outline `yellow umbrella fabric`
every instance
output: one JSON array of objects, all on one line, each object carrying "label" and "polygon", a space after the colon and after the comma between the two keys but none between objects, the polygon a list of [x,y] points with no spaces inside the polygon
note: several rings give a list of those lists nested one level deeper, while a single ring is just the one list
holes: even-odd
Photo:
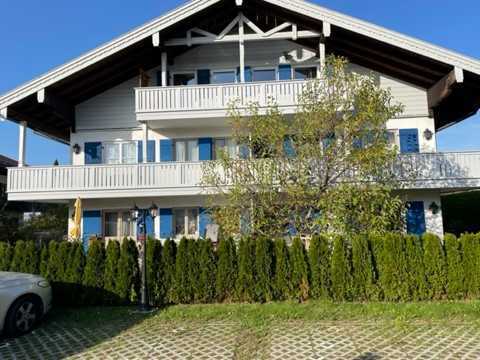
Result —
[{"label": "yellow umbrella fabric", "polygon": [[82,202],[80,198],[77,198],[77,199],[74,206],[74,216],[73,220],[74,222],[73,227],[70,231],[70,234],[69,234],[72,239],[78,240],[80,236],[81,219],[82,209]]}]

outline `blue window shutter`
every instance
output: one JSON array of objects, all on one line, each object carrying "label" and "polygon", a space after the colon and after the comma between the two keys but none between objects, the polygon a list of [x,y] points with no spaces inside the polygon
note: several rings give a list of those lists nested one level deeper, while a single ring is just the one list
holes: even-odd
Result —
[{"label": "blue window shutter", "polygon": [[199,213],[199,231],[200,237],[204,238],[206,237],[207,225],[211,224],[212,220],[210,215],[207,209],[203,208],[200,208]]},{"label": "blue window shutter", "polygon": [[291,65],[287,64],[281,64],[283,65],[279,65],[279,80],[291,80],[292,76],[292,72],[291,69],[292,69]]},{"label": "blue window shutter", "polygon": [[284,153],[286,157],[290,158],[294,158],[296,155],[295,150],[293,146],[293,141],[291,136],[287,136],[284,140]]},{"label": "blue window shutter", "polygon": [[137,142],[137,150],[138,156],[137,154],[138,162],[139,163],[143,163],[143,140],[142,142],[141,140]]},{"label": "blue window shutter", "polygon": [[86,251],[88,250],[89,242],[90,238],[94,236],[98,237],[102,237],[102,220],[101,211],[97,210],[93,211],[83,211],[83,238],[82,236],[84,250]]},{"label": "blue window shutter", "polygon": [[424,205],[425,204],[421,201],[408,202],[407,217],[407,232],[410,234],[423,235],[426,231],[425,210]]},{"label": "blue window shutter", "polygon": [[199,154],[199,160],[201,161],[205,161],[212,160],[213,139],[211,138],[200,138],[199,140],[198,138]]},{"label": "blue window shutter", "polygon": [[399,133],[400,137],[400,149],[401,153],[418,153],[419,151],[419,142],[418,129],[400,129]]},{"label": "blue window shutter", "polygon": [[163,162],[169,162],[173,161],[173,141],[171,140],[160,140],[160,161]]},{"label": "blue window shutter", "polygon": [[204,69],[200,70],[197,70],[197,82],[199,85],[206,84],[210,84],[210,70],[208,69]]},{"label": "blue window shutter", "polygon": [[[249,66],[245,66],[244,70],[245,74],[245,82],[252,82],[253,80],[253,72],[251,67]],[[237,82],[240,82],[240,67],[237,67]]]},{"label": "blue window shutter", "polygon": [[172,209],[164,208],[165,209],[160,209],[160,238],[165,239],[171,238],[173,235],[173,211]]},{"label": "blue window shutter", "polygon": [[100,142],[88,142],[84,144],[85,159],[85,163],[86,165],[93,164],[101,164],[102,162],[102,143]]},{"label": "blue window shutter", "polygon": [[155,153],[156,141],[154,140],[149,140],[147,144],[147,162],[152,163],[156,161],[156,151]]}]

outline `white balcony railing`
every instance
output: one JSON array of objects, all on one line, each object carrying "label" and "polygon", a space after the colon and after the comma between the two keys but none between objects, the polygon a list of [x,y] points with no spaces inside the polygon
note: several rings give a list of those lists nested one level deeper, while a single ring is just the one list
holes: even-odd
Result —
[{"label": "white balcony railing", "polygon": [[142,114],[155,113],[189,112],[189,113],[201,111],[213,111],[218,110],[223,112],[228,109],[233,100],[236,102],[237,107],[242,108],[248,107],[252,102],[258,103],[260,107],[264,107],[268,105],[269,101],[273,98],[279,107],[296,107],[299,98],[307,82],[303,80],[295,80],[291,81],[260,82],[252,83],[211,85],[162,87],[135,88],[136,109],[137,117]]},{"label": "white balcony railing", "polygon": [[[151,196],[145,194],[152,194],[167,195],[175,195],[201,193],[202,162],[182,163],[165,163],[122,165],[58,166],[38,167],[9,168],[7,188],[10,200],[30,199],[69,198],[85,195],[90,196],[94,191],[97,197],[115,197],[119,191],[125,191],[124,196]],[[460,152],[458,153],[430,153],[402,155],[400,165],[396,169],[399,179],[403,181],[405,188],[417,189],[428,188],[480,188],[480,152]],[[63,194],[55,197],[56,192]],[[42,193],[42,197],[33,195]]]}]

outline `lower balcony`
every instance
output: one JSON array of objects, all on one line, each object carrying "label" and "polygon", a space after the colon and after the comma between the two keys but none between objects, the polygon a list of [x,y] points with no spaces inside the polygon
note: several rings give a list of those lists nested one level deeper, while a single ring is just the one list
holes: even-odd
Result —
[{"label": "lower balcony", "polygon": [[[9,201],[31,201],[66,200],[78,198],[113,198],[198,195],[204,193],[201,184],[202,162],[182,163],[163,163],[123,165],[61,166],[9,168],[7,188]],[[459,152],[457,153],[429,153],[402,155],[399,162],[398,176],[402,183],[402,189],[436,189],[441,191],[480,188],[480,152]],[[414,173],[414,179],[410,177]]]}]

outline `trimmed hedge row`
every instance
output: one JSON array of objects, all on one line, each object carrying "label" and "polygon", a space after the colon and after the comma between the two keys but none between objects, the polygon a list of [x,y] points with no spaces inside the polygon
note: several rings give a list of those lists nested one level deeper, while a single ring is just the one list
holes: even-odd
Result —
[{"label": "trimmed hedge row", "polygon": [[[431,234],[420,237],[393,233],[382,236],[359,235],[349,240],[338,236],[332,240],[322,236],[311,238],[308,251],[300,239],[294,239],[290,247],[284,239],[279,240],[243,238],[237,243],[231,239],[221,240],[216,251],[210,241],[182,239],[178,245],[172,239],[162,243],[149,238],[147,250],[147,275],[150,300],[153,305],[223,302],[265,302],[279,300],[331,299],[337,301],[414,301],[446,299],[475,299],[480,297],[480,235],[466,234],[458,239],[452,235],[446,235],[444,241]],[[80,244],[52,242],[38,251],[32,242],[18,241],[13,249],[5,243],[0,243],[0,270],[40,273],[53,283],[56,302],[65,305],[133,304],[139,300],[139,280],[138,251],[134,241],[125,239],[122,243],[110,242],[107,247],[99,240],[92,241],[86,257]]]}]

